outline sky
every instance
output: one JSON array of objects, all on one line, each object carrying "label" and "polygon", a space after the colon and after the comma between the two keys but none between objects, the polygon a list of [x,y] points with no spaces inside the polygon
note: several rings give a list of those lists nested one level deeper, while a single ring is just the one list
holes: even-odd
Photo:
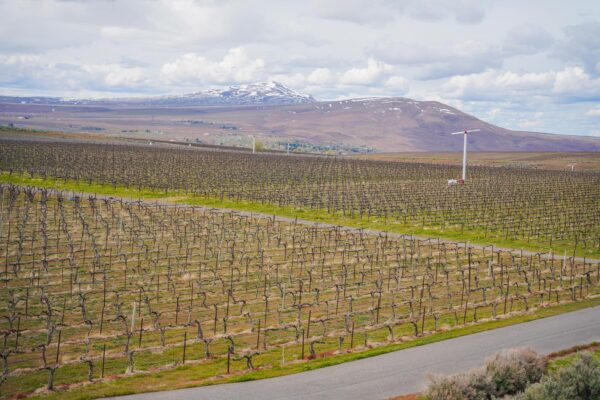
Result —
[{"label": "sky", "polygon": [[274,80],[323,101],[369,96],[395,96],[440,101],[495,124],[509,129],[600,136],[600,1],[519,0],[425,0],[417,1],[395,0],[158,0],[154,1],[0,0],[0,95],[34,95],[77,97],[116,97],[188,93],[217,87]]}]

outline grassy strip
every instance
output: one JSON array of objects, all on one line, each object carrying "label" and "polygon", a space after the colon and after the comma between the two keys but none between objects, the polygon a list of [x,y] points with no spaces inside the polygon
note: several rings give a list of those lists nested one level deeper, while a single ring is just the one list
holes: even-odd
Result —
[{"label": "grassy strip", "polygon": [[[65,392],[61,391],[39,395],[33,398],[49,400],[80,400],[140,393],[163,390],[169,390],[225,383],[238,382],[277,377],[316,369],[375,356],[395,351],[428,344],[467,335],[522,323],[600,305],[600,298],[582,300],[575,303],[561,304],[538,309],[529,314],[509,317],[504,319],[492,320],[429,335],[405,342],[387,345],[358,352],[346,353],[304,362],[292,363],[284,366],[278,365],[272,367],[230,376],[216,375],[214,379],[197,378],[203,374],[201,370],[204,365],[184,365],[171,370],[139,374],[77,387]],[[225,369],[224,361],[220,365],[224,373]]]},{"label": "grassy strip", "polygon": [[579,353],[589,351],[592,355],[600,360],[600,350],[597,345],[591,345],[589,349],[581,348],[583,349],[576,349],[573,353],[560,357],[552,358],[548,364],[548,371],[553,372],[560,369],[571,365]]},{"label": "grassy strip", "polygon": [[[496,247],[527,250],[537,252],[548,252],[552,250],[559,256],[565,254],[569,256],[573,255],[573,243],[554,243],[551,250],[548,244],[531,241],[492,237],[493,233],[488,233],[487,238],[483,230],[463,230],[456,228],[445,229],[407,225],[392,219],[385,221],[380,218],[354,218],[337,214],[330,214],[325,210],[305,209],[265,204],[240,200],[218,199],[187,194],[183,192],[165,191],[146,189],[129,188],[107,184],[90,183],[50,178],[43,179],[36,177],[32,178],[24,175],[9,174],[5,172],[0,174],[0,183],[11,183],[17,185],[47,188],[125,198],[149,200],[159,200],[179,204],[194,205],[270,214],[283,217],[296,218],[350,227],[389,231],[402,234],[407,234],[428,237],[438,237],[442,239],[460,242],[468,241],[473,244],[488,245],[493,243]],[[580,249],[575,250],[576,256],[592,258],[600,258],[600,249]]]}]

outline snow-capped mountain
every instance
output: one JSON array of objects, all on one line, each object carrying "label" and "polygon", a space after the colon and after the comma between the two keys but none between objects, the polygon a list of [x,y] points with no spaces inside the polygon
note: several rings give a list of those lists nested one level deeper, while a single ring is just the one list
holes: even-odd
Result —
[{"label": "snow-capped mountain", "polygon": [[368,147],[383,151],[462,151],[462,141],[449,133],[469,128],[481,131],[469,138],[469,149],[483,151],[600,151],[600,138],[513,131],[489,124],[448,105],[434,101],[419,101],[407,98],[359,98],[331,101],[316,101],[310,96],[304,96],[276,82],[231,87],[223,90],[209,90],[191,94],[155,97],[87,100],[40,97],[22,97],[0,96],[0,125],[12,124],[18,127],[72,131],[76,129],[89,132],[146,132],[150,130],[175,138],[197,138],[201,132],[219,137],[226,133],[246,134],[259,133],[277,140],[288,138],[318,145],[338,145],[361,148]]},{"label": "snow-capped mountain", "polygon": [[231,86],[225,89],[214,89],[181,95],[162,96],[158,97],[141,99],[137,100],[137,102],[154,105],[262,105],[278,105],[312,103],[316,101],[312,96],[301,94],[278,82],[274,82],[258,83],[235,86]]},{"label": "snow-capped mountain", "polygon": [[65,105],[102,105],[109,106],[113,105],[138,106],[201,106],[224,105],[280,105],[303,104],[317,102],[312,96],[299,93],[281,83],[273,81],[269,82],[232,86],[224,89],[211,89],[187,94],[129,98],[81,99],[35,96],[31,97],[0,96],[0,102],[10,102],[26,104]]}]

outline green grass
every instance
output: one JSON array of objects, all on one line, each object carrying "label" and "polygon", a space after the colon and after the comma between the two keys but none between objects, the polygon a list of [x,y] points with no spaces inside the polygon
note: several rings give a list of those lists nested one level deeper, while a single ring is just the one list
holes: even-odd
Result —
[{"label": "green grass", "polygon": [[0,125],[0,132],[33,132],[37,133],[41,132],[45,132],[47,131],[33,129],[31,128],[14,126],[6,125]]},{"label": "green grass", "polygon": [[[32,177],[23,175],[9,174],[5,172],[0,174],[0,183],[9,183],[25,186],[32,186],[126,198],[149,200],[159,200],[171,203],[221,208],[269,214],[357,228],[380,230],[426,237],[438,237],[442,239],[459,242],[467,241],[473,244],[484,245],[494,245],[499,248],[513,249],[517,250],[521,249],[537,252],[548,252],[552,250],[559,258],[564,255],[573,256],[573,243],[567,242],[554,242],[552,248],[546,243],[541,243],[519,239],[507,239],[496,237],[491,232],[486,236],[483,230],[451,228],[443,229],[435,227],[405,225],[395,220],[385,221],[379,218],[354,218],[337,214],[331,214],[324,210],[285,207],[246,201],[238,201],[226,199],[222,200],[187,194],[183,192],[129,188],[107,184],[89,183],[61,179]],[[575,252],[576,256],[592,258],[600,258],[600,249],[586,249],[578,248]]]},{"label": "green grass", "polygon": [[[227,377],[225,359],[212,364],[210,370],[206,370],[206,364],[183,365],[173,369],[156,372],[142,373],[76,387],[68,391],[59,391],[34,397],[38,399],[52,400],[56,399],[65,400],[80,400],[147,392],[152,391],[176,389],[214,384],[246,381],[269,378],[307,371],[379,355],[408,348],[425,345],[449,339],[526,322],[594,306],[600,305],[600,297],[581,301],[574,303],[562,304],[539,309],[532,313],[473,324],[403,342],[373,348],[358,352],[345,353],[303,362],[297,362],[284,365],[274,364],[269,368],[246,372],[237,360],[233,374]],[[279,349],[267,353],[275,361],[279,356]]]},{"label": "green grass", "polygon": [[[577,351],[573,353],[563,356],[561,356],[551,359],[548,364],[548,371],[553,372],[562,368],[571,365],[581,351]],[[600,360],[600,349],[598,349],[596,345],[593,350],[582,350],[581,352],[587,352],[589,351],[592,355]]]}]

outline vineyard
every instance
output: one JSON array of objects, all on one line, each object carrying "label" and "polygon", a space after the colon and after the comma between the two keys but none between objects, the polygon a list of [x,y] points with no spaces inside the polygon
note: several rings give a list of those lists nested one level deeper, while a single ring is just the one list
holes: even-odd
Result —
[{"label": "vineyard", "polygon": [[[447,243],[391,234],[370,235],[359,230],[316,226],[215,210],[76,195],[3,184],[0,188],[0,331],[3,335],[1,389],[2,397],[113,376],[169,369],[191,364],[199,366],[196,378],[209,380],[216,375],[273,367],[403,341],[468,324],[525,313],[533,309],[597,296],[600,292],[600,264],[549,254],[528,255]],[[45,175],[193,191],[211,196],[231,196],[367,214],[388,213],[399,218],[425,217],[426,213],[417,207],[422,201],[430,219],[482,215],[471,224],[498,223],[512,195],[529,206],[510,220],[511,228],[540,219],[534,229],[549,228],[552,235],[598,235],[598,177],[527,171],[518,177],[532,192],[499,187],[485,179],[492,175],[508,181],[511,171],[477,170],[474,187],[484,190],[479,205],[468,208],[470,186],[431,200],[422,194],[429,187],[444,192],[441,182],[454,169],[325,159],[287,159],[270,156],[251,158],[240,155],[164,149],[140,150],[131,146],[48,145],[21,144],[2,147],[2,169]],[[571,225],[566,226],[546,208],[572,206]],[[422,189],[407,193],[387,180],[396,175],[396,183]],[[435,210],[436,205],[464,205],[456,211]],[[550,183],[559,178],[563,186],[539,187],[540,182]],[[486,211],[484,204],[498,207]]]},{"label": "vineyard", "polygon": [[561,248],[569,252],[596,256],[600,254],[600,174],[486,167],[471,167],[468,185],[457,187],[447,187],[447,178],[459,176],[459,168],[450,166],[316,157],[294,157],[150,146],[73,143],[41,143],[6,141],[0,148],[0,169],[10,174],[110,185],[136,190],[149,189],[166,193],[195,195],[205,199],[240,201],[321,212],[325,215],[336,216],[358,220],[377,221],[409,231],[413,229],[431,229],[427,235],[461,234],[470,233],[487,242],[495,240],[517,241],[513,247],[522,247],[532,243],[547,251],[552,248]]}]

